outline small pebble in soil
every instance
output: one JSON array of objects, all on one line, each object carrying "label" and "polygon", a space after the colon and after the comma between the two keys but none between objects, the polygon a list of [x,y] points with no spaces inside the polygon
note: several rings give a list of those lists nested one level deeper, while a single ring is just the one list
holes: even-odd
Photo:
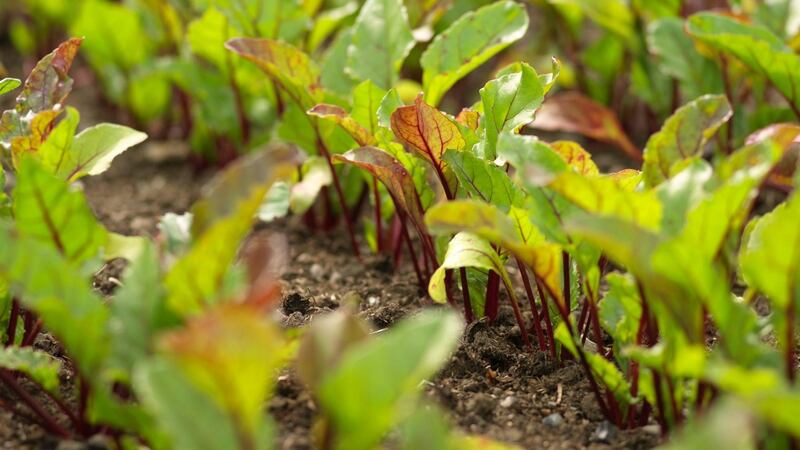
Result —
[{"label": "small pebble in soil", "polygon": [[319,281],[323,281],[325,277],[325,269],[319,263],[315,263],[311,265],[309,270],[310,274],[315,280]]},{"label": "small pebble in soil", "polygon": [[649,434],[656,435],[660,435],[661,433],[661,429],[660,425],[656,424],[651,424],[641,427],[642,431]]},{"label": "small pebble in soil", "polygon": [[379,297],[375,296],[370,296],[367,298],[367,302],[369,306],[374,306],[380,303],[380,301]]},{"label": "small pebble in soil", "polygon": [[601,422],[595,430],[590,437],[590,442],[603,443],[609,444],[616,437],[617,431],[616,427],[609,421],[605,420],[606,421]]},{"label": "small pebble in soil", "polygon": [[515,401],[516,403],[516,398],[513,396],[510,396],[510,395],[502,399],[499,405],[504,408],[509,408],[514,405]]},{"label": "small pebble in soil", "polygon": [[564,419],[562,415],[558,413],[554,413],[545,417],[542,421],[544,425],[552,427],[556,427],[564,423]]},{"label": "small pebble in soil", "polygon": [[65,441],[60,441],[55,450],[87,450],[88,446],[82,442],[70,440],[63,440]]}]

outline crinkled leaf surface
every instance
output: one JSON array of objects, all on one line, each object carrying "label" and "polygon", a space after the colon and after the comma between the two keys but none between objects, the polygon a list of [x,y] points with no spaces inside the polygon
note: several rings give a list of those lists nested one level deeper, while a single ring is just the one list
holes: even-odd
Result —
[{"label": "crinkled leaf surface", "polygon": [[476,198],[492,204],[506,211],[513,205],[519,205],[523,201],[524,195],[523,191],[517,187],[503,169],[492,162],[481,159],[467,151],[458,151],[448,150],[444,156],[444,160],[456,175],[462,188],[468,192],[472,198]]},{"label": "crinkled leaf surface", "polygon": [[482,150],[485,158],[491,160],[495,159],[497,142],[501,131],[517,132],[520,127],[533,121],[535,113],[544,99],[544,87],[536,71],[527,64],[521,63],[519,71],[504,75],[487,83],[480,91],[484,115],[482,123],[484,130],[484,144]]},{"label": "crinkled leaf surface", "polygon": [[456,124],[451,121],[447,116],[425,102],[420,95],[413,105],[398,107],[391,115],[391,127],[396,136],[411,149],[429,162],[440,171],[444,172],[444,166],[442,158],[446,150],[451,149],[459,150],[464,147],[465,142]]},{"label": "crinkled leaf surface", "polygon": [[511,44],[523,37],[528,26],[528,17],[523,5],[512,1],[500,1],[467,13],[457,20],[447,29],[436,37],[423,54],[420,61],[423,71],[423,85],[426,101],[433,105],[437,105],[445,93],[459,80]]}]

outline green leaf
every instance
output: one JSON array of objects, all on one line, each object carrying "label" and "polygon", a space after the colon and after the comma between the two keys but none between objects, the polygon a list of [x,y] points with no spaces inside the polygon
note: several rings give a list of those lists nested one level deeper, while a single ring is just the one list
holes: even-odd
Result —
[{"label": "green leaf", "polygon": [[556,4],[573,5],[580,8],[581,11],[603,28],[617,35],[629,44],[631,44],[635,35],[635,18],[632,10],[624,0],[596,1],[598,0],[547,0],[551,3]]},{"label": "green leaf", "polygon": [[614,339],[614,345],[617,350],[626,345],[635,345],[639,327],[639,322],[642,312],[641,301],[634,278],[628,274],[612,273],[604,278],[608,284],[608,291],[599,304],[599,318],[603,327]]},{"label": "green leaf", "polygon": [[225,48],[242,56],[255,64],[263,71],[304,111],[309,109],[323,100],[323,93],[321,87],[319,70],[309,56],[292,45],[271,39],[251,38],[236,38],[225,42]]},{"label": "green leaf", "polygon": [[740,257],[741,270],[748,284],[768,296],[778,308],[786,308],[792,302],[800,302],[800,252],[800,228],[796,222],[800,214],[800,196],[795,192],[788,200],[760,219],[751,232],[747,247],[743,251]]},{"label": "green leaf", "polygon": [[484,114],[482,124],[484,131],[484,142],[482,150],[484,158],[493,161],[496,157],[496,147],[500,133],[504,131],[516,133],[523,126],[533,121],[535,113],[544,99],[544,88],[538,75],[534,69],[525,63],[520,63],[520,71],[504,75],[487,83],[480,91]]},{"label": "green leaf", "polygon": [[60,160],[60,164],[56,166],[56,173],[71,182],[76,180],[86,175],[97,175],[108,169],[113,159],[131,147],[141,143],[147,138],[146,134],[121,125],[103,123],[84,130],[75,137],[71,149],[66,149]]},{"label": "green leaf", "polygon": [[584,210],[600,215],[620,218],[637,224],[648,230],[658,230],[662,219],[662,207],[655,192],[651,191],[639,192],[628,190],[618,184],[614,178],[609,176],[591,177],[586,177],[571,171],[566,171],[559,174],[549,183],[548,187]]},{"label": "green leaf", "polygon": [[674,235],[683,229],[688,211],[700,202],[706,195],[706,185],[711,180],[713,173],[711,166],[702,159],[696,158],[690,160],[687,167],[679,172],[670,179],[657,186],[656,191],[659,201],[669,213],[662,215],[660,228],[666,233]]},{"label": "green leaf", "polygon": [[63,162],[67,154],[72,150],[76,131],[80,120],[79,112],[74,107],[66,107],[66,113],[59,123],[54,127],[45,140],[39,147],[37,151],[31,154],[32,157],[40,161],[45,168],[51,173],[60,176],[58,177],[67,180],[60,172]]},{"label": "green leaf", "polygon": [[203,196],[192,208],[193,214],[192,233],[195,238],[193,247],[172,266],[165,279],[170,309],[182,316],[199,312],[204,305],[216,302],[226,276],[235,257],[239,244],[250,230],[256,213],[261,205],[270,186],[276,181],[290,176],[297,168],[293,165],[297,154],[292,148],[276,147],[262,152],[249,155],[233,163],[223,172],[219,174],[204,187]]},{"label": "green leaf", "polygon": [[743,402],[736,401],[731,398],[725,397],[714,403],[709,411],[695,421],[690,421],[685,428],[679,431],[677,435],[671,438],[669,443],[658,448],[662,450],[704,450],[715,447],[733,450],[754,450],[758,448],[754,431],[752,414]]},{"label": "green leaf", "polygon": [[302,381],[313,389],[318,389],[321,382],[331,371],[335,369],[348,350],[367,340],[373,331],[369,324],[354,314],[346,304],[346,307],[315,318],[304,333],[301,341],[296,364],[298,374]]},{"label": "green leaf", "polygon": [[450,27],[436,37],[423,54],[420,61],[423,71],[423,88],[428,104],[438,105],[445,93],[460,79],[501,51],[524,36],[528,26],[528,17],[523,5],[510,1],[497,2],[466,14],[453,23]]},{"label": "green leaf", "polygon": [[21,81],[19,79],[11,78],[4,78],[0,80],[0,95],[3,95],[16,89],[21,85]]},{"label": "green leaf", "polygon": [[692,247],[706,258],[713,259],[718,255],[725,240],[730,234],[738,236],[758,193],[758,188],[779,158],[779,150],[770,141],[742,148],[734,153],[724,162],[717,166],[717,176],[722,180],[715,190],[706,196],[686,214],[685,225],[679,236],[684,245]]},{"label": "green leaf", "polygon": [[292,186],[289,201],[290,208],[293,213],[299,215],[305,213],[312,205],[323,187],[332,184],[332,175],[327,161],[321,157],[311,157],[303,163],[302,169],[302,180]]},{"label": "green leaf", "polygon": [[661,19],[651,23],[647,30],[647,40],[649,49],[657,56],[657,64],[662,72],[680,81],[681,95],[686,99],[692,99],[708,93],[723,93],[723,82],[721,73],[714,62],[701,55],[694,47],[694,43],[685,30],[685,23],[683,19],[670,17]]},{"label": "green leaf", "polygon": [[384,96],[381,101],[377,111],[378,121],[379,125],[385,128],[391,128],[391,117],[396,110],[404,105],[404,104],[396,89],[392,88]]},{"label": "green leaf", "polygon": [[800,57],[777,37],[764,27],[756,25],[750,25],[722,15],[704,12],[696,14],[688,19],[687,31],[696,39],[726,54],[732,55],[752,71],[763,76],[773,84],[795,111],[800,107],[800,82],[796,76],[800,68]]},{"label": "green leaf", "polygon": [[444,261],[431,277],[428,289],[429,294],[434,301],[441,303],[447,303],[445,279],[446,270],[470,267],[485,270],[492,270],[500,276],[506,286],[512,286],[510,278],[500,257],[487,240],[475,234],[468,232],[460,232],[449,242]]},{"label": "green leaf", "polygon": [[238,213],[239,206],[237,202],[250,198],[255,192],[270,186],[276,181],[283,180],[290,180],[296,172],[299,161],[299,156],[295,147],[276,144],[269,147],[263,151],[245,156],[228,166],[225,171],[219,173],[203,187],[201,198],[192,207],[193,218],[192,223],[192,233],[194,237],[198,237],[216,221]]},{"label": "green leaf", "polygon": [[132,9],[119,4],[100,0],[88,0],[81,5],[80,13],[70,27],[70,34],[77,36],[87,36],[84,46],[85,53],[92,67],[104,78],[108,77],[109,69],[124,72],[129,71],[146,60],[154,47],[154,41],[148,36],[136,11]]},{"label": "green leaf", "polygon": [[365,80],[354,88],[352,94],[353,104],[351,112],[352,118],[372,135],[378,133],[379,124],[378,119],[378,111],[382,104],[383,100],[388,93],[384,90],[379,88],[370,80]]},{"label": "green leaf", "polygon": [[129,382],[134,368],[138,363],[147,359],[154,350],[155,337],[169,322],[166,305],[159,260],[155,246],[148,242],[143,248],[138,257],[125,269],[123,286],[116,291],[110,310],[111,314],[108,324],[111,348],[107,365],[126,381]]},{"label": "green leaf", "polygon": [[[457,316],[452,312],[428,310],[403,321],[381,334],[348,352],[336,369],[323,380],[318,394],[321,405],[328,413],[337,431],[336,449],[361,450],[371,450],[395,424],[411,413],[419,383],[423,380],[432,376],[449,358],[460,337],[463,325]],[[350,401],[342,402],[347,397]]]},{"label": "green leaf", "polygon": [[[238,438],[239,433],[233,420],[227,415],[209,398],[196,388],[192,384],[176,365],[160,359],[143,362],[137,367],[134,386],[137,395],[148,409],[156,418],[156,422],[169,436],[171,444],[168,448],[179,450],[238,450],[242,448]],[[264,427],[259,442],[251,442],[252,447],[257,450],[265,450],[269,448],[271,427]]]},{"label": "green leaf", "polygon": [[507,212],[512,205],[518,206],[523,202],[524,194],[521,189],[517,187],[503,169],[492,162],[481,159],[466,151],[460,151],[448,150],[444,156],[444,160],[456,175],[462,188],[468,192],[472,198],[480,199],[485,202],[490,203]]},{"label": "green leaf", "polygon": [[394,86],[399,77],[399,72],[403,62],[415,43],[407,19],[406,8],[401,0],[367,0],[362,7],[352,29],[352,40],[347,51],[346,73],[358,81],[370,80],[381,89],[388,89]]},{"label": "green leaf", "polygon": [[648,186],[655,186],[674,175],[676,166],[688,159],[697,156],[701,156],[706,144],[722,125],[729,120],[732,115],[732,110],[725,96],[717,95],[704,95],[678,109],[664,124],[661,130],[650,137],[644,151],[644,163],[643,167],[644,179]]},{"label": "green leaf", "polygon": [[52,392],[56,391],[59,385],[59,374],[61,366],[61,362],[44,351],[36,350],[31,347],[21,347],[11,346],[0,348],[0,368],[24,373],[29,376],[47,390]]},{"label": "green leaf", "polygon": [[257,215],[259,219],[265,222],[269,222],[279,218],[284,217],[289,214],[290,208],[291,187],[289,183],[281,181],[274,183],[267,193],[258,211]]},{"label": "green leaf", "polygon": [[356,83],[346,72],[347,58],[348,49],[352,40],[352,28],[347,28],[338,34],[333,41],[322,58],[321,65],[321,82],[324,87],[329,90],[343,96],[349,95]]},{"label": "green leaf", "polygon": [[108,235],[105,229],[94,216],[82,192],[72,190],[66,181],[60,180],[49,173],[37,162],[30,158],[25,158],[19,168],[17,185],[13,191],[15,221],[20,235],[45,243],[55,249],[71,262],[81,263],[97,255],[100,249],[107,241]]},{"label": "green leaf", "polygon": [[106,328],[109,313],[102,300],[92,291],[86,278],[72,264],[67,262],[52,246],[13,234],[4,223],[0,228],[0,272],[11,281],[11,291],[21,299],[24,307],[31,309],[41,318],[46,329],[56,337],[76,364],[81,374],[90,378],[95,376],[108,350],[108,339]]},{"label": "green leaf", "polygon": [[241,431],[252,436],[256,435],[264,420],[263,405],[270,397],[275,386],[274,377],[294,348],[287,345],[279,327],[265,315],[260,307],[245,303],[228,303],[207,310],[201,315],[191,318],[185,326],[162,336],[159,346],[169,360],[176,362],[193,385],[223,408],[236,422]]}]

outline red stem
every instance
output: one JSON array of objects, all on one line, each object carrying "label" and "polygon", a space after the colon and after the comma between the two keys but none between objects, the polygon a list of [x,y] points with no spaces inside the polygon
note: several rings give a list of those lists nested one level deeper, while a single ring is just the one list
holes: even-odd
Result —
[{"label": "red stem", "polygon": [[42,422],[45,428],[51,433],[63,438],[69,438],[71,434],[56,421],[38,402],[35,398],[19,385],[12,372],[5,369],[0,369],[0,380],[11,390],[18,395],[28,408],[30,408]]},{"label": "red stem", "polygon": [[373,176],[372,179],[372,188],[375,204],[374,208],[375,218],[376,234],[377,248],[378,252],[383,252],[385,245],[382,227],[381,202],[378,186],[377,178]]},{"label": "red stem", "polygon": [[528,298],[532,313],[533,326],[536,333],[539,349],[544,352],[547,348],[543,333],[541,326],[541,320],[538,309],[535,303],[535,298],[527,271],[526,267],[522,263],[519,258],[515,258],[519,270],[521,275],[526,294]]},{"label": "red stem", "polygon": [[499,308],[499,291],[500,277],[495,271],[489,271],[487,282],[485,301],[484,314],[492,323],[496,320]]},{"label": "red stem", "polygon": [[548,337],[549,339],[549,343],[550,351],[553,361],[557,361],[556,347],[553,329],[548,307],[547,304],[547,297],[541,281],[538,277],[535,277],[535,281],[542,306],[542,310]]},{"label": "red stem", "polygon": [[355,231],[353,223],[349,215],[345,197],[329,151],[320,136],[319,128],[315,123],[315,128],[317,147],[323,155],[327,162],[332,175],[333,184],[338,197],[348,233],[355,256],[361,262],[361,255],[355,235]]},{"label": "red stem", "polygon": [[7,347],[13,345],[15,341],[16,335],[17,322],[20,311],[19,301],[14,297],[12,300],[12,305],[6,332],[6,341],[5,346]]},{"label": "red stem", "polygon": [[[467,323],[472,323],[474,319],[470,296],[468,291],[464,289],[463,294],[463,301],[465,317]],[[462,267],[459,272],[462,286],[468,286],[468,281],[466,269]]]}]

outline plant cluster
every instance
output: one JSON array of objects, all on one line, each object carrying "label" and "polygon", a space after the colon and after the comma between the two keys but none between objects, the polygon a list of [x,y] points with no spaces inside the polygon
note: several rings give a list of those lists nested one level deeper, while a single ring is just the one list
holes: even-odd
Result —
[{"label": "plant cluster", "polygon": [[[407,106],[395,89],[384,90],[368,80],[354,88],[349,108],[321,102],[326,92],[313,62],[298,49],[267,39],[235,39],[226,46],[258,64],[309,116],[312,124],[330,120],[350,135],[354,149],[332,156],[323,136],[317,143],[321,157],[359,168],[386,188],[373,190],[375,218],[367,229],[376,249],[395,252],[405,244],[418,277],[434,300],[462,305],[467,321],[481,316],[496,319],[501,282],[506,289],[525,345],[547,353],[555,361],[574,358],[584,369],[603,413],[620,428],[641,426],[654,416],[665,434],[711,406],[722,394],[739,398],[761,425],[754,440],[779,446],[796,436],[793,381],[795,377],[794,336],[796,293],[796,193],[760,219],[751,215],[758,193],[770,181],[791,190],[793,169],[777,171],[800,130],[795,124],[777,123],[741,138],[745,145],[735,151],[731,122],[748,114],[722,94],[704,94],[677,109],[649,139],[642,153],[628,148],[643,161],[641,169],[602,174],[587,151],[573,141],[548,142],[520,133],[524,125],[541,123],[535,116],[562,69],[556,61],[552,74],[540,75],[526,63],[514,63],[499,71],[480,91],[481,101],[452,117],[436,108],[445,93],[461,78],[523,34],[528,24],[524,7],[514,2],[498,2],[466,14],[437,36],[421,55],[423,93]],[[688,18],[686,39],[695,39],[702,50],[710,45],[726,59],[767,78],[764,91],[778,91],[792,104],[791,66],[799,59],[765,28],[720,14],[700,13]],[[370,16],[372,42],[393,43],[372,49],[374,57],[404,55],[403,35],[409,43],[410,28],[396,29],[396,15],[385,15],[387,2],[401,9],[400,2],[367,1],[359,17]],[[527,320],[506,264],[517,267],[530,310]],[[773,312],[767,317],[757,316],[751,304],[765,296]],[[595,128],[617,127],[604,110],[593,117]],[[555,107],[571,114],[594,113],[590,102],[578,113],[557,102]],[[392,229],[388,247],[381,229],[387,213]],[[770,335],[780,343],[779,348],[762,341]],[[557,116],[541,108],[546,121]],[[312,126],[310,136],[321,134]],[[292,198],[293,187],[283,193]]]},{"label": "plant cluster", "polygon": [[[271,144],[236,162],[214,179],[188,215],[164,217],[162,245],[114,236],[103,229],[71,182],[105,170],[113,157],[145,137],[125,127],[99,126],[75,135],[78,112],[61,107],[71,84],[66,74],[80,40],[70,40],[40,62],[0,125],[5,162],[16,178],[13,192],[2,200],[0,278],[4,283],[6,338],[3,379],[49,430],[59,435],[108,433],[127,445],[141,439],[155,448],[267,448],[270,428],[261,408],[271,392],[274,374],[298,351],[298,372],[322,406],[317,436],[320,448],[375,448],[389,430],[399,425],[398,446],[405,448],[463,448],[480,442],[451,433],[414,394],[416,385],[445,361],[459,334],[458,321],[448,314],[426,313],[376,337],[351,313],[341,312],[315,322],[300,340],[281,330],[264,315],[279,298],[280,245],[267,238],[239,247],[257,217],[266,221],[294,212],[315,229],[330,229],[342,220],[356,256],[366,240],[371,250],[391,255],[396,268],[406,254],[421,286],[433,300],[462,309],[466,321],[497,319],[503,286],[526,350],[542,352],[554,365],[573,359],[583,368],[602,412],[620,429],[657,421],[666,435],[695,417],[708,416],[711,425],[685,437],[701,446],[718,437],[721,410],[742,425],[725,432],[754,447],[792,448],[798,439],[795,334],[800,287],[800,178],[791,152],[800,130],[794,123],[799,59],[773,9],[741,5],[741,15],[702,12],[679,18],[690,2],[552,1],[534,3],[568,21],[567,62],[548,61],[550,73],[540,74],[528,62],[505,63],[480,90],[475,104],[449,114],[439,109],[447,93],[469,74],[525,36],[530,25],[526,5],[510,0],[491,2],[455,18],[446,18],[438,2],[368,0],[321,10],[322,2],[190,2],[185,11],[205,11],[187,30],[191,50],[167,65],[183,64],[186,78],[214,72],[208,80],[176,82],[190,98],[212,98],[202,83],[227,92],[232,127],[196,136],[204,144],[222,138]],[[632,89],[656,117],[666,117],[640,151],[623,129],[613,106],[627,92],[612,77],[630,67]],[[531,128],[577,132],[618,146],[642,167],[604,174],[579,142],[542,140],[530,134]],[[59,339],[76,365],[80,403],[77,413],[57,396],[57,361],[30,346],[43,325]],[[100,258],[120,255],[134,259],[121,289],[108,305],[84,283]],[[19,387],[19,372],[44,388],[72,423],[67,430]],[[202,100],[190,117],[211,127],[225,122],[215,100]],[[772,186],[789,193],[782,203],[759,216],[754,213],[760,193]],[[584,16],[604,30],[591,48],[575,53]],[[275,117],[274,128],[252,115],[265,91]],[[256,5],[290,5],[294,15],[250,8]],[[548,95],[560,80],[584,90]],[[153,2],[169,17],[183,17],[172,3]],[[418,59],[419,85],[401,78]],[[286,17],[317,18],[311,32]],[[435,35],[422,53],[415,50],[419,34]],[[185,48],[183,33],[173,34],[175,48]],[[2,80],[0,92],[18,87],[14,80]],[[756,314],[755,304],[767,305],[770,314]],[[89,55],[92,65],[114,59]],[[358,401],[336,402],[345,391]],[[611,110],[587,97],[611,102]]]},{"label": "plant cluster", "polygon": [[[241,248],[267,192],[277,180],[289,180],[300,167],[300,155],[293,147],[276,145],[236,161],[210,181],[185,221],[163,218],[163,239],[157,242],[109,233],[95,218],[75,180],[106,171],[114,157],[147,137],[142,133],[117,125],[101,124],[74,135],[79,113],[64,104],[72,82],[67,73],[81,41],[73,38],[42,59],[25,82],[13,108],[2,115],[2,145],[14,183],[10,195],[3,194],[0,221],[0,324],[4,331],[0,353],[0,381],[18,401],[0,401],[0,405],[63,438],[105,435],[119,448],[187,449],[272,449],[273,427],[262,409],[272,393],[278,373],[302,352],[299,369],[325,409],[324,431],[319,438],[320,448],[372,449],[394,428],[398,428],[398,448],[504,449],[504,445],[452,432],[434,408],[419,401],[416,387],[447,360],[461,333],[462,325],[456,314],[440,311],[423,312],[376,337],[363,321],[344,311],[317,322],[303,337],[282,329],[270,313],[281,298],[279,276],[288,256],[285,242],[278,235],[253,235]],[[101,261],[118,257],[131,259],[123,284],[109,302],[91,288],[91,278]],[[57,357],[33,345],[44,329],[62,344],[66,358]],[[336,401],[344,392],[365,397],[362,402],[348,403]],[[15,79],[1,80],[2,94],[22,85]]]}]

